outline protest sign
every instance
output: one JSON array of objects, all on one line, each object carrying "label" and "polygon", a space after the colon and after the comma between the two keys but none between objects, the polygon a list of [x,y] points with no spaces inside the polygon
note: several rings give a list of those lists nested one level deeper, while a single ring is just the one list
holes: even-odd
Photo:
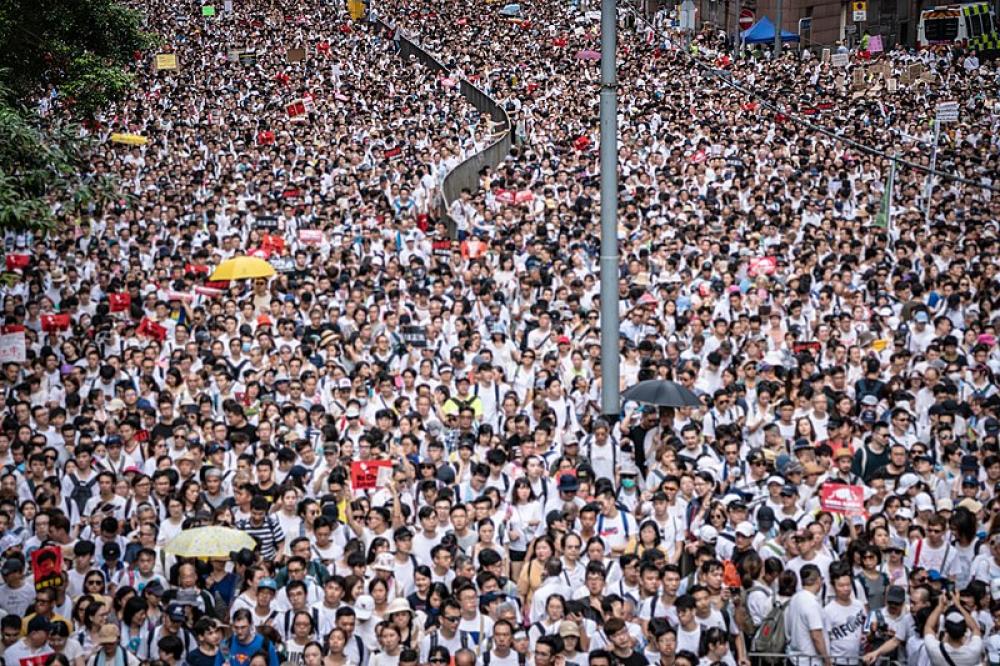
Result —
[{"label": "protest sign", "polygon": [[294,119],[305,115],[306,109],[303,100],[299,99],[294,101],[286,106],[286,110],[289,118]]},{"label": "protest sign", "polygon": [[875,35],[870,38],[868,46],[868,51],[873,54],[882,52],[884,49],[881,35]]},{"label": "protest sign", "polygon": [[822,510],[849,515],[860,515],[864,513],[864,490],[862,486],[851,485],[825,484],[821,489],[820,499]]},{"label": "protest sign", "polygon": [[897,79],[887,79],[887,86],[888,92],[893,93],[897,92],[898,88],[898,84]]},{"label": "protest sign", "polygon": [[119,292],[115,293],[109,293],[108,298],[110,312],[121,312],[129,310],[131,303],[131,297],[129,293],[125,292]]},{"label": "protest sign", "polygon": [[915,81],[920,77],[924,70],[924,66],[920,63],[916,63],[909,66],[907,70],[908,77],[910,81]]},{"label": "protest sign", "polygon": [[68,314],[45,314],[41,316],[41,327],[44,332],[58,332],[68,330],[70,325],[70,318]]},{"label": "protest sign", "polygon": [[5,263],[7,271],[13,271],[19,269],[23,269],[29,266],[31,262],[31,257],[27,254],[8,254],[5,258]]},{"label": "protest sign", "polygon": [[124,144],[132,146],[139,146],[146,145],[148,142],[147,138],[140,135],[127,133],[112,133],[110,137],[111,142]]},{"label": "protest sign", "polygon": [[238,58],[241,65],[255,65],[257,62],[257,56],[255,52],[244,51],[239,54]]},{"label": "protest sign", "polygon": [[255,227],[259,229],[269,230],[273,231],[278,229],[278,221],[277,216],[267,215],[256,216],[255,223]]},{"label": "protest sign", "polygon": [[202,17],[214,17],[216,14],[215,6],[211,5],[206,5],[202,7]]},{"label": "protest sign", "polygon": [[846,67],[849,63],[849,54],[843,53],[838,53],[831,56],[831,64],[835,67]]},{"label": "protest sign", "polygon": [[755,277],[759,275],[771,275],[776,271],[777,265],[777,258],[768,256],[770,257],[757,257],[751,258],[748,269],[748,273],[751,277]]},{"label": "protest sign", "polygon": [[26,360],[26,349],[25,334],[23,329],[16,332],[8,332],[6,329],[0,336],[0,362],[5,363],[24,363]]},{"label": "protest sign", "polygon": [[852,87],[856,89],[864,88],[866,84],[866,73],[864,69],[859,68],[852,71]]},{"label": "protest sign", "polygon": [[155,57],[155,68],[157,71],[168,70],[178,70],[177,55],[169,52],[168,54],[157,54]]},{"label": "protest sign", "polygon": [[36,591],[52,587],[60,587],[63,583],[63,559],[61,547],[53,546],[36,549],[31,555],[32,569]]},{"label": "protest sign", "polygon": [[137,334],[146,336],[161,342],[166,339],[167,333],[167,329],[163,326],[147,318],[143,318],[136,330]]},{"label": "protest sign", "polygon": [[351,484],[353,490],[370,490],[385,486],[392,480],[392,462],[387,460],[370,460],[366,461],[355,461],[351,463]]},{"label": "protest sign", "polygon": [[298,238],[299,242],[306,245],[317,245],[322,244],[324,237],[323,231],[318,229],[304,229],[299,231]]},{"label": "protest sign", "polygon": [[290,63],[303,61],[306,56],[306,50],[303,48],[295,48],[293,49],[288,49],[287,54],[287,59]]},{"label": "protest sign", "polygon": [[822,51],[822,62],[830,62],[831,58],[831,49],[825,47]]},{"label": "protest sign", "polygon": [[405,342],[414,347],[422,348],[427,346],[426,327],[422,326],[409,325],[401,326],[401,336]]},{"label": "protest sign", "polygon": [[793,354],[797,355],[804,352],[808,352],[815,356],[819,354],[822,348],[821,343],[817,341],[805,341],[801,342],[797,342],[793,343]]}]

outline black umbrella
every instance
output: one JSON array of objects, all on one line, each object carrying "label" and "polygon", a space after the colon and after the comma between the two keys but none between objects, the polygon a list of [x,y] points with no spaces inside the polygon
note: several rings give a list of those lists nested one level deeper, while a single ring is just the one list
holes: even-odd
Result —
[{"label": "black umbrella", "polygon": [[647,380],[634,385],[623,392],[622,397],[625,400],[661,406],[678,407],[688,406],[697,407],[703,406],[701,400],[691,391],[678,383],[667,380]]}]

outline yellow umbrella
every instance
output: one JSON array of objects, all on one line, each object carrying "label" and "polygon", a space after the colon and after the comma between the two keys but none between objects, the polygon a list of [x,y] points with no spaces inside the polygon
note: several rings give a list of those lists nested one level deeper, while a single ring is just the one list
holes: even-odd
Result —
[{"label": "yellow umbrella", "polygon": [[165,552],[181,557],[208,558],[228,558],[231,552],[247,548],[253,550],[257,544],[253,537],[243,531],[231,528],[219,526],[209,526],[184,530],[168,543],[165,548]]},{"label": "yellow umbrella", "polygon": [[222,262],[208,279],[212,281],[226,281],[267,277],[275,276],[276,270],[266,261],[257,257],[245,256],[239,256]]}]

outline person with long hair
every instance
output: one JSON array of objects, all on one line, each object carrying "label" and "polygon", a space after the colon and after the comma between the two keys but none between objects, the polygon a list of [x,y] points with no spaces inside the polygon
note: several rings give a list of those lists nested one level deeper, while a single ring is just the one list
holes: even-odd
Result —
[{"label": "person with long hair", "polygon": [[702,631],[699,651],[700,661],[699,666],[736,666],[736,662],[730,650],[729,643],[729,638],[724,630],[718,627],[712,627]]},{"label": "person with long hair", "polygon": [[70,631],[66,622],[60,620],[51,623],[49,635],[49,645],[54,650],[55,654],[63,656],[66,660],[66,666],[83,666],[85,662],[85,653],[79,642],[74,638],[70,636]]},{"label": "person with long hair", "polygon": [[543,536],[535,540],[529,545],[527,553],[527,563],[522,569],[517,582],[517,590],[520,598],[524,600],[524,609],[530,609],[534,592],[543,585],[544,577],[545,562],[555,555],[555,549],[554,544],[548,536]]},{"label": "person with long hair", "polygon": [[516,580],[524,563],[528,545],[535,536],[536,531],[542,520],[542,508],[527,477],[520,477],[514,481],[511,492],[511,500],[508,506],[507,514],[509,521],[508,532],[510,536],[510,541],[508,545],[508,553],[511,564],[511,578]]}]

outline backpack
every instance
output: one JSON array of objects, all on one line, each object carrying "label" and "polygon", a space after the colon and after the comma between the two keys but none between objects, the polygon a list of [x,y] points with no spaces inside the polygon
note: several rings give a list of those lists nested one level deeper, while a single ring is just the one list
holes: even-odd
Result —
[{"label": "backpack", "polygon": [[[770,655],[782,655],[785,651],[788,644],[785,627],[785,612],[787,608],[788,602],[780,602],[775,599],[772,608],[762,621],[754,636],[753,643],[753,651]],[[766,659],[762,661],[769,663],[776,663],[777,659]]]},{"label": "backpack", "polygon": [[82,515],[85,509],[87,503],[93,494],[93,488],[97,485],[98,479],[97,473],[89,482],[82,482],[76,474],[72,473],[67,476],[74,488],[70,494],[71,499],[76,503],[79,511]]},{"label": "backpack", "polygon": [[770,593],[770,590],[764,588],[755,583],[750,589],[740,588],[738,599],[739,603],[735,606],[733,615],[738,627],[745,636],[754,636],[758,628],[753,622],[747,603],[751,593],[755,592],[765,592]]}]

